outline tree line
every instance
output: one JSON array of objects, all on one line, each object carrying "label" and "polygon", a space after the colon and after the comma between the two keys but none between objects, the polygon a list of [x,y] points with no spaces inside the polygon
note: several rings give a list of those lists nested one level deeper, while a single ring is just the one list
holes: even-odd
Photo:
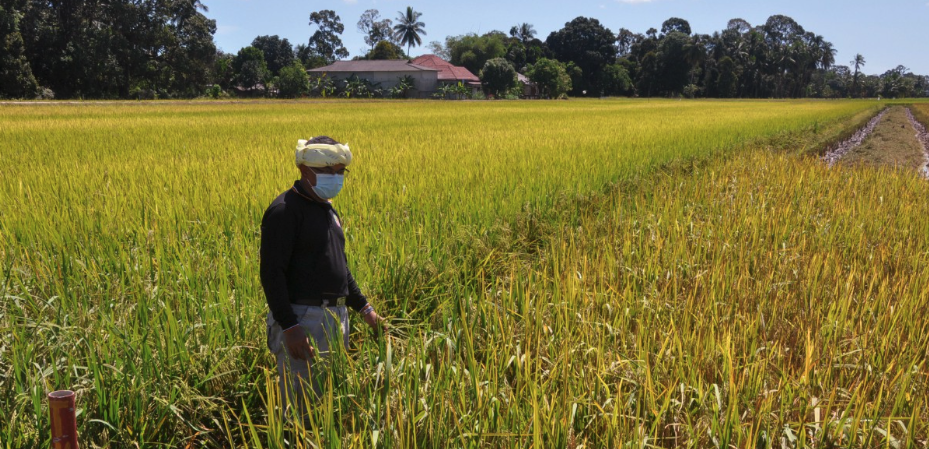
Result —
[{"label": "tree line", "polygon": [[663,22],[660,29],[650,28],[643,35],[621,27],[615,34],[596,19],[579,16],[541,41],[530,24],[525,23],[512,27],[508,35],[496,30],[480,35],[449,36],[444,43],[431,42],[432,51],[477,74],[485,62],[502,57],[519,72],[531,75],[539,70],[539,63],[545,64],[548,80],[556,74],[571,81],[567,83],[545,82],[539,79],[542,90],[567,90],[573,95],[619,95],[648,97],[791,98],[923,97],[929,95],[929,77],[917,75],[901,65],[880,75],[864,75],[861,71],[865,64],[865,58],[859,54],[848,65],[836,64],[834,46],[822,36],[806,30],[791,17],[775,14],[756,27],[741,19],[730,19],[725,29],[711,34],[693,34],[688,22],[680,18],[670,18]]},{"label": "tree line", "polygon": [[[921,97],[929,95],[929,77],[914,74],[902,65],[879,75],[864,75],[865,57],[858,55],[846,65],[836,63],[834,46],[822,36],[807,30],[790,17],[778,14],[755,26],[742,19],[731,19],[723,30],[708,34],[693,33],[686,19],[671,18],[641,34],[620,27],[615,33],[594,18],[577,17],[542,40],[529,22],[515,25],[506,33],[501,31],[453,36],[426,44],[429,51],[480,76],[487,92],[499,96],[519,94],[516,72],[525,75],[539,86],[541,96],[602,96],[759,98]],[[257,36],[250,45],[233,54],[218,51],[213,40],[217,23],[205,15],[209,11],[199,0],[0,0],[0,98],[188,98],[201,96],[252,95],[302,96],[331,94],[336,88],[330,80],[310,78],[305,71],[349,57],[341,38],[346,26],[333,10],[314,11],[309,15],[310,38],[297,46],[277,36]],[[426,31],[419,12],[408,6],[393,19],[384,18],[373,8],[363,13],[356,24],[368,47],[356,59],[407,59],[412,47],[422,46]]]},{"label": "tree line", "polygon": [[133,98],[141,95],[167,97],[192,97],[200,95],[211,81],[212,65],[217,53],[213,38],[217,24],[203,14],[208,9],[197,0],[123,0],[101,1],[63,0],[0,0],[0,97],[15,98]]}]

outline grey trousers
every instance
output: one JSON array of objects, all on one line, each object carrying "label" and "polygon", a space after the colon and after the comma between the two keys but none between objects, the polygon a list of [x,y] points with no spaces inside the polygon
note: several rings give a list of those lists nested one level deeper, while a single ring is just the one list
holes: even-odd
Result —
[{"label": "grey trousers", "polygon": [[346,306],[321,307],[292,304],[293,309],[299,324],[309,338],[309,341],[315,352],[315,357],[308,361],[293,359],[284,345],[283,331],[269,311],[266,322],[267,326],[268,348],[276,356],[282,402],[286,399],[286,403],[291,407],[297,407],[301,416],[305,416],[310,406],[322,396],[328,377],[331,352],[339,350],[338,345],[342,344],[342,349],[347,348],[349,336],[349,320]]}]

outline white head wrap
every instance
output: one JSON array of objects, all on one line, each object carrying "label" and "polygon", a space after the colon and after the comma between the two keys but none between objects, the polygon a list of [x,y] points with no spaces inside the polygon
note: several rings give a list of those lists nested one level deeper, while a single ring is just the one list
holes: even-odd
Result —
[{"label": "white head wrap", "polygon": [[326,167],[341,164],[347,166],[351,163],[352,155],[347,144],[307,144],[307,140],[298,140],[295,155],[295,162],[296,166],[303,165],[310,167]]}]

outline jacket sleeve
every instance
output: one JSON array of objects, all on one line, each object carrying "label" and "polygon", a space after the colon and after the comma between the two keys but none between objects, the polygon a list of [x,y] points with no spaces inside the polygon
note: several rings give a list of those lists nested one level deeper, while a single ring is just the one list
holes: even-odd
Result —
[{"label": "jacket sleeve", "polygon": [[369,303],[365,295],[363,295],[354,278],[351,272],[347,267],[347,260],[346,262],[346,269],[348,273],[348,295],[346,299],[346,304],[356,311],[359,312]]},{"label": "jacket sleeve", "polygon": [[260,259],[260,274],[261,282],[269,308],[275,321],[284,329],[294,326],[298,321],[291,305],[286,276],[287,270],[292,254],[296,230],[296,225],[293,215],[287,212],[282,203],[277,203],[268,208],[262,220],[261,230]]}]

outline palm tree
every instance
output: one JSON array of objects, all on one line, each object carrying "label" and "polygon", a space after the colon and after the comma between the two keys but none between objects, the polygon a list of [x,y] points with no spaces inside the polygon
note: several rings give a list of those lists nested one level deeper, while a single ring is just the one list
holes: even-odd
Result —
[{"label": "palm tree", "polygon": [[685,44],[684,49],[684,57],[689,66],[690,80],[690,84],[694,84],[694,76],[699,65],[701,63],[706,59],[706,51],[703,40],[700,35],[696,35],[691,38],[689,43]]},{"label": "palm tree", "polygon": [[401,44],[405,44],[409,47],[407,53],[409,56],[411,45],[421,45],[422,41],[420,34],[424,35],[428,34],[423,30],[425,23],[418,21],[422,13],[414,11],[412,7],[408,6],[405,14],[402,12],[398,12],[398,24],[393,27],[395,37]]},{"label": "palm tree", "polygon": [[864,57],[860,54],[856,54],[855,58],[850,62],[854,67],[855,70],[853,80],[853,88],[856,94],[860,93],[857,88],[859,72],[860,67],[862,67],[866,64]]},{"label": "palm tree", "polygon": [[816,43],[820,46],[819,61],[819,65],[822,70],[829,70],[835,62],[835,56],[837,52],[832,43],[825,41],[822,36],[816,35]]},{"label": "palm tree", "polygon": [[532,24],[525,23],[511,27],[510,31],[510,35],[519,39],[524,45],[536,35],[537,33]]}]

